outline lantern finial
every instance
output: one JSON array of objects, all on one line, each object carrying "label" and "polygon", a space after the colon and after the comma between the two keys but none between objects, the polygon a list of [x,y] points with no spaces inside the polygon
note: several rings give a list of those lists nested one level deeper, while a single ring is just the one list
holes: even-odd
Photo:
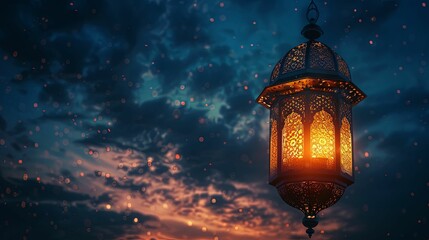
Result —
[{"label": "lantern finial", "polygon": [[306,17],[309,22],[315,24],[317,21],[319,17],[319,12],[317,6],[314,2],[314,0],[312,0],[307,10]]},{"label": "lantern finial", "polygon": [[316,24],[318,20],[319,16],[319,11],[316,4],[315,5],[314,0],[312,0],[309,5],[307,10],[306,17],[309,23],[305,26],[301,32],[301,34],[305,37],[310,40],[313,40],[319,38],[322,34],[323,36],[323,30]]},{"label": "lantern finial", "polygon": [[307,227],[306,233],[308,234],[309,238],[311,238],[314,232],[315,232],[313,228],[317,226],[318,224],[318,220],[317,216],[305,216],[302,221],[302,222],[305,227]]}]

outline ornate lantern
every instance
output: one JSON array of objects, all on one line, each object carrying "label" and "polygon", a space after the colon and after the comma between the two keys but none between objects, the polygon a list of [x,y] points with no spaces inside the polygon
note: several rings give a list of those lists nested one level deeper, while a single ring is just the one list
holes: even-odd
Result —
[{"label": "ornate lantern", "polygon": [[270,109],[270,150],[269,183],[277,188],[279,194],[287,204],[302,211],[305,215],[302,221],[310,238],[314,232],[313,228],[318,224],[317,215],[320,211],[333,205],[340,199],[346,188],[354,182],[353,142],[352,123],[352,107],[367,97],[358,87],[351,82],[351,76],[347,63],[327,45],[315,40],[324,33],[317,24],[319,13],[315,4],[312,0],[306,14],[308,23],[300,33],[309,40],[291,49],[275,66],[271,76],[271,85],[265,88],[257,99],[258,103]]}]

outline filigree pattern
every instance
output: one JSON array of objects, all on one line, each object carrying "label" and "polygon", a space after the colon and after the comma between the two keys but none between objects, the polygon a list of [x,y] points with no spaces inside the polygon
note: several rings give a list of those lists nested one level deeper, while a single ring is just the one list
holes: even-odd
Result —
[{"label": "filigree pattern", "polygon": [[277,78],[279,74],[280,68],[281,63],[279,63],[281,62],[277,63],[273,70],[271,77],[271,80],[273,80]]},{"label": "filigree pattern", "polygon": [[314,115],[314,119],[311,125],[310,130],[311,151],[312,161],[311,160],[312,166],[325,168],[329,169],[333,169],[335,167],[334,163],[335,153],[335,136],[334,132],[335,130],[332,116],[327,112],[322,110]]},{"label": "filigree pattern", "polygon": [[304,106],[304,97],[301,95],[297,95],[299,96],[293,96],[286,99],[283,103],[283,113],[282,113],[284,117],[288,115],[293,112],[299,113],[299,114],[303,116],[305,115]]},{"label": "filigree pattern", "polygon": [[332,50],[326,45],[317,41],[310,41],[301,44],[293,48],[275,65],[271,75],[271,82],[283,75],[285,75],[285,81],[294,80],[295,76],[291,73],[298,71],[297,76],[303,72],[299,70],[310,70],[314,74],[333,74],[337,75],[345,80],[351,80],[351,75],[348,66],[344,59]]},{"label": "filigree pattern", "polygon": [[352,163],[352,142],[351,131],[351,127],[348,120],[344,117],[342,120],[341,128],[340,132],[341,152],[341,168],[342,172],[346,173],[351,176],[352,176],[353,172]]},{"label": "filigree pattern", "polygon": [[346,63],[342,58],[341,56],[337,55],[336,56],[338,67],[338,71],[348,78],[349,79],[351,78],[350,73],[350,72]]},{"label": "filigree pattern", "polygon": [[271,127],[270,146],[270,179],[272,179],[276,177],[277,175],[278,165],[277,160],[278,162],[278,139],[277,120],[273,119],[271,119]]},{"label": "filigree pattern", "polygon": [[303,166],[302,160],[304,153],[304,127],[302,121],[302,119],[300,115],[294,112],[290,113],[285,120],[284,125],[282,132],[282,152],[283,166],[286,168]]},{"label": "filigree pattern", "polygon": [[323,182],[307,181],[297,182],[285,184],[278,186],[277,189],[280,195],[285,202],[289,205],[302,211],[305,215],[310,216],[316,216],[318,212],[331,206],[337,202],[340,199],[344,192],[345,188],[341,186],[334,183]]},{"label": "filigree pattern", "polygon": [[306,54],[307,43],[303,43],[290,50],[286,57],[286,59],[284,60],[282,73],[284,74],[290,72],[303,69],[305,68],[305,64]]},{"label": "filigree pattern", "polygon": [[340,106],[340,115],[341,113],[340,117],[343,118],[341,117],[346,117],[349,122],[351,122],[352,118],[351,113],[351,106],[348,104],[344,102],[342,102]]},{"label": "filigree pattern", "polygon": [[310,59],[309,57],[310,64],[310,68],[317,69],[319,69],[331,71],[335,71],[335,65],[333,56],[332,52],[328,49],[329,48],[320,42],[313,41],[312,43],[311,41],[310,54]]},{"label": "filigree pattern", "polygon": [[310,99],[310,109],[311,113],[320,112],[318,111],[324,110],[330,113],[330,114],[335,115],[335,110],[333,97],[331,95],[317,94],[313,94]]},{"label": "filigree pattern", "polygon": [[280,113],[280,111],[279,113],[280,108],[278,103],[275,103],[271,109],[270,114],[270,119],[275,119],[277,120]]}]

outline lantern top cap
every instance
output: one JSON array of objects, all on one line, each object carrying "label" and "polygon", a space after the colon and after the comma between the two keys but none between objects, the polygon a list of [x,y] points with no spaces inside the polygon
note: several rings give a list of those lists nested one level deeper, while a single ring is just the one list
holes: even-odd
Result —
[{"label": "lantern top cap", "polygon": [[293,48],[282,57],[275,66],[271,75],[271,84],[277,84],[292,81],[302,77],[307,77],[322,78],[343,81],[351,81],[351,76],[349,68],[344,59],[330,48],[330,47],[323,43],[315,40],[310,40]]},{"label": "lantern top cap", "polygon": [[309,5],[307,10],[306,17],[309,23],[302,29],[301,34],[305,37],[310,40],[314,40],[318,38],[323,35],[323,30],[316,24],[319,18],[319,11],[316,4],[315,4],[313,0],[312,0]]},{"label": "lantern top cap", "polygon": [[317,24],[319,17],[319,11],[314,1],[315,0],[311,0],[307,10],[306,16],[308,23],[303,29],[301,34],[309,40],[291,49],[275,66],[271,76],[271,84],[277,84],[294,80],[299,78],[306,77],[324,78],[342,81],[351,81],[351,77],[349,67],[342,57],[337,54],[328,46],[316,40],[318,38],[323,34],[322,29]]}]

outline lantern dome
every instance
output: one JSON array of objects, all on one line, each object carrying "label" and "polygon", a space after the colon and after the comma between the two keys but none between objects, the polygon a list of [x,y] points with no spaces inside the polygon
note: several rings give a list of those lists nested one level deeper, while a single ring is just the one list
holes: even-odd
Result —
[{"label": "lantern dome", "polygon": [[351,75],[347,64],[342,57],[333,51],[332,49],[322,42],[311,39],[310,40],[299,45],[293,48],[285,54],[275,66],[271,75],[271,83],[276,84],[286,82],[304,77],[311,77],[337,79],[344,81],[351,81]]}]

